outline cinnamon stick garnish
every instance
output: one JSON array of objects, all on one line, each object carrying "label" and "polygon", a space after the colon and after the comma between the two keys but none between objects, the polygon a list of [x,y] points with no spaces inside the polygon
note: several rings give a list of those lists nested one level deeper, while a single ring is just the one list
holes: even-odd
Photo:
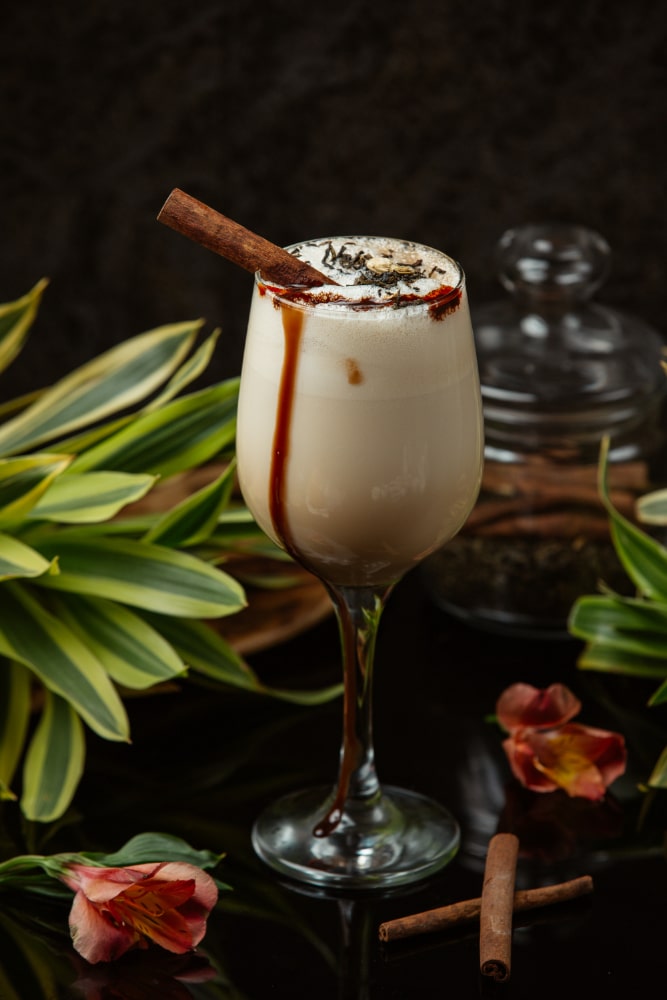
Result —
[{"label": "cinnamon stick garnish", "polygon": [[500,833],[491,838],[486,859],[480,909],[480,972],[498,982],[506,981],[510,977],[511,963],[512,925],[516,870],[519,842],[517,837],[510,833]]},{"label": "cinnamon stick garnish", "polygon": [[[481,910],[481,897],[466,900],[387,921],[379,925],[378,936],[381,941],[388,943],[419,935],[444,932],[479,919]],[[593,879],[587,875],[566,882],[523,890],[518,890],[514,893],[513,912],[519,913],[573,900],[591,893],[593,889]]]},{"label": "cinnamon stick garnish", "polygon": [[158,220],[186,237],[251,272],[261,272],[263,278],[283,286],[317,286],[336,282],[282,248],[254,233],[176,187],[171,193],[157,216]]}]

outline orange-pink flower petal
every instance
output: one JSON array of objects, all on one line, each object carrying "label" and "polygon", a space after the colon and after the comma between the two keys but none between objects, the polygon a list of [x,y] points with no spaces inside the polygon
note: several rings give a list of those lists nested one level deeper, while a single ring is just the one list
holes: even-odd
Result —
[{"label": "orange-pink flower petal", "polygon": [[145,947],[151,941],[172,952],[182,954],[197,946],[205,934],[208,915],[217,901],[218,891],[213,879],[199,868],[186,863],[163,863],[159,864],[142,864],[125,868],[107,868],[77,864],[71,865],[63,879],[76,893],[70,915],[70,925],[74,946],[89,962],[110,961],[133,947]]},{"label": "orange-pink flower petal", "polygon": [[513,773],[522,784],[533,791],[546,792],[561,788],[569,795],[595,800],[603,799],[608,786],[625,771],[626,753],[623,737],[619,734],[571,723],[546,731],[528,728],[515,731],[503,744]]},{"label": "orange-pink flower petal", "polygon": [[581,703],[567,687],[561,684],[554,684],[545,689],[539,689],[526,683],[516,683],[505,690],[496,703],[496,715],[501,726],[509,733],[525,727],[543,729],[561,725],[571,720],[581,709]]}]

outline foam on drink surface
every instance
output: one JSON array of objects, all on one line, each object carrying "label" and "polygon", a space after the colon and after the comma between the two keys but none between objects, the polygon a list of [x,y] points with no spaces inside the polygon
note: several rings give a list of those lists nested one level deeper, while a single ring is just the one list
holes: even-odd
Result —
[{"label": "foam on drink surface", "polygon": [[294,256],[309,263],[331,279],[333,284],[345,287],[345,299],[387,304],[407,305],[419,298],[431,296],[443,287],[455,287],[460,283],[461,273],[456,263],[437,250],[410,241],[377,237],[336,237],[303,242],[288,248]]}]

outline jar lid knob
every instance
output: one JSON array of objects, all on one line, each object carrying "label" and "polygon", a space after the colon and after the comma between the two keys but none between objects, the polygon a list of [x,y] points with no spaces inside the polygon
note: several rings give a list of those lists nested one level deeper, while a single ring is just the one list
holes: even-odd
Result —
[{"label": "jar lid knob", "polygon": [[604,238],[595,231],[579,225],[557,224],[531,224],[508,229],[502,236],[497,246],[498,276],[504,287],[514,294],[548,301],[586,299],[603,283],[609,271],[611,259],[610,247]]}]

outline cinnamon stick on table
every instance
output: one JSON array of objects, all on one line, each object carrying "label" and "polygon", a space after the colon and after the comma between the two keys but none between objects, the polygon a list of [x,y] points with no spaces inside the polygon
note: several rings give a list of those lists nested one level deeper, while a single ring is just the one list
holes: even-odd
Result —
[{"label": "cinnamon stick on table", "polygon": [[[442,932],[479,919],[481,910],[481,896],[387,921],[379,925],[378,934],[381,941],[388,943],[418,935]],[[519,890],[514,893],[513,906],[514,913],[523,912],[573,900],[593,892],[593,879],[587,875],[566,882],[543,886],[525,890]]]},{"label": "cinnamon stick on table", "polygon": [[260,271],[264,278],[284,286],[316,286],[337,283],[311,266],[280,247],[254,233],[176,187],[165,202],[157,217],[159,221],[199,244],[251,272]]},{"label": "cinnamon stick on table", "polygon": [[511,963],[512,925],[516,870],[519,842],[515,834],[495,834],[490,842],[486,860],[480,910],[480,970],[483,975],[488,976],[499,982],[505,981],[510,977]]}]

